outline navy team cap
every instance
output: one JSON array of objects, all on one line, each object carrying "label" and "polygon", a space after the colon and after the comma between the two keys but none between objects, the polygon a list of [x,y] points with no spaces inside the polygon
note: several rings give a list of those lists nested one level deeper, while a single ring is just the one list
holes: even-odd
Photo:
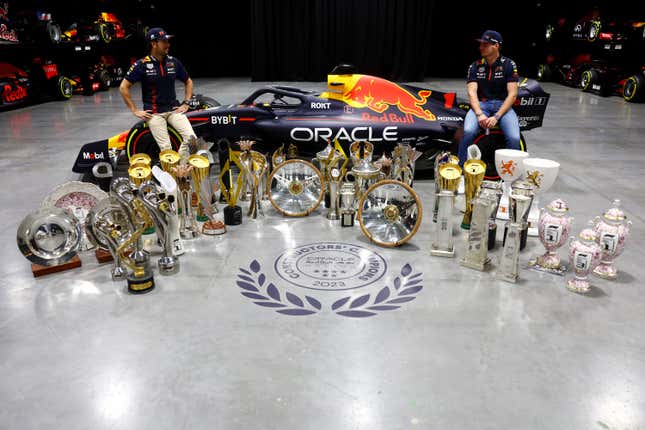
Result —
[{"label": "navy team cap", "polygon": [[477,39],[476,40],[480,42],[487,42],[493,44],[497,43],[501,44],[503,40],[500,33],[496,31],[492,30],[487,30],[482,34],[481,38]]},{"label": "navy team cap", "polygon": [[149,41],[167,40],[173,36],[166,33],[162,28],[157,27],[155,28],[150,28],[146,34],[146,39]]}]

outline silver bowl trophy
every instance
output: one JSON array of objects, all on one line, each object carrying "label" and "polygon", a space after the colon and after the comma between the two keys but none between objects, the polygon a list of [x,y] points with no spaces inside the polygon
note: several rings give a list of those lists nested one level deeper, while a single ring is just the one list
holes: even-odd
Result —
[{"label": "silver bowl trophy", "polygon": [[500,263],[497,274],[498,279],[508,282],[517,282],[519,275],[519,258],[521,239],[521,231],[527,228],[527,220],[533,198],[533,194],[522,194],[512,191],[510,197],[510,215],[507,234]]},{"label": "silver bowl trophy", "polygon": [[148,211],[156,227],[157,235],[163,250],[163,255],[157,262],[160,273],[164,275],[168,275],[177,273],[180,267],[179,260],[173,253],[173,243],[171,227],[171,218],[174,207],[174,197],[166,195],[155,183],[150,181],[142,183],[139,189],[139,194],[143,203]]},{"label": "silver bowl trophy", "polygon": [[490,260],[488,256],[489,224],[489,220],[494,208],[496,208],[496,201],[488,198],[480,192],[480,196],[472,200],[472,213],[470,220],[468,239],[468,244],[465,256],[460,261],[460,265],[466,267],[480,271],[484,271]]},{"label": "silver bowl trophy", "polygon": [[363,233],[373,242],[379,245],[389,247],[399,246],[406,242],[417,232],[422,220],[422,208],[420,199],[416,192],[407,184],[397,180],[383,180],[371,186],[364,195],[358,205],[358,220]]},{"label": "silver bowl trophy", "polygon": [[602,216],[594,218],[594,229],[597,234],[597,241],[601,248],[602,252],[601,259],[599,265],[594,269],[593,273],[602,278],[612,280],[616,279],[618,275],[618,271],[614,263],[616,258],[621,255],[624,249],[626,240],[630,233],[631,221],[628,221],[624,212],[620,207],[620,200],[613,200],[612,207],[605,212]]},{"label": "silver bowl trophy", "polygon": [[435,195],[438,201],[437,224],[435,233],[435,237],[431,245],[431,255],[445,257],[454,257],[453,222],[454,198],[461,177],[462,171],[458,164],[446,163],[439,168],[438,182],[439,181],[440,192]]},{"label": "silver bowl trophy", "polygon": [[102,200],[90,210],[86,223],[86,231],[89,238],[97,243],[100,247],[109,251],[113,258],[114,262],[111,271],[111,277],[113,281],[122,281],[126,279],[127,271],[122,261],[120,253],[118,252],[119,242],[119,237],[125,234],[129,229],[129,223],[127,213],[120,202],[114,197],[109,197]]}]

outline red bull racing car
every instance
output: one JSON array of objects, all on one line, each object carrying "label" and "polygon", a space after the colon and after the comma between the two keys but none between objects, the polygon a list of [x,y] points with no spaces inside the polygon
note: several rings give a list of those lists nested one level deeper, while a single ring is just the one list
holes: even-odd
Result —
[{"label": "red bull racing car", "polygon": [[[322,93],[284,86],[267,86],[257,90],[239,104],[215,107],[212,100],[198,101],[204,109],[197,109],[187,113],[196,135],[216,144],[210,150],[219,153],[220,164],[225,162],[229,148],[242,138],[255,140],[259,143],[253,148],[263,152],[273,151],[283,144],[296,146],[299,154],[306,157],[312,156],[330,141],[338,140],[345,148],[355,141],[368,141],[374,144],[376,157],[391,151],[398,142],[408,143],[424,153],[417,163],[417,172],[432,172],[436,154],[444,150],[456,152],[463,128],[463,122],[469,106],[454,93],[446,93],[392,82],[382,78],[354,73],[349,66],[337,66],[328,77],[328,91]],[[124,160],[136,153],[145,152],[155,159],[159,150],[145,122],[140,121],[129,130],[113,137],[83,145],[72,170],[85,175],[85,180],[92,180],[96,172],[95,163],[111,164],[115,168],[120,157]],[[522,78],[515,108],[523,131],[541,126],[549,98],[536,81]],[[489,176],[494,176],[494,150],[506,146],[501,130],[493,130],[487,135],[482,133],[476,141],[482,151],[482,157],[490,167]],[[178,149],[181,138],[174,129],[168,128],[172,143]],[[521,145],[526,146],[523,135]]]}]

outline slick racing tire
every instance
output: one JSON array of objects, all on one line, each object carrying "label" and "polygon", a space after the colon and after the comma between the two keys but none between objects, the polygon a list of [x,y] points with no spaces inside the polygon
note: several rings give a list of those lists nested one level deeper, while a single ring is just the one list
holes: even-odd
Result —
[{"label": "slick racing tire", "polygon": [[[482,132],[476,137],[473,143],[477,145],[482,153],[481,158],[486,164],[486,170],[484,179],[489,180],[499,180],[500,178],[496,170],[495,161],[495,151],[498,149],[503,149],[507,147],[504,135],[501,129],[491,129],[488,135]],[[527,145],[524,137],[520,132],[520,150],[527,152],[526,151]]]},{"label": "slick racing tire", "polygon": [[112,85],[112,78],[109,72],[108,71],[103,69],[104,70],[100,70],[97,74],[97,78],[99,82],[100,86],[99,85],[99,90],[103,91],[107,91]]},{"label": "slick racing tire", "polygon": [[552,78],[552,72],[551,67],[547,64],[540,64],[538,67],[537,73],[536,77],[538,81],[547,82],[545,81],[550,81]]},{"label": "slick racing tire", "polygon": [[628,78],[627,78],[623,86],[622,93],[624,99],[629,102],[635,102],[642,101],[645,97],[645,79],[640,75],[634,75]]},{"label": "slick racing tire", "polygon": [[56,83],[55,94],[57,99],[64,100],[68,100],[72,97],[73,91],[73,86],[72,81],[68,78],[64,76],[59,76]]},{"label": "slick racing tire", "polygon": [[[159,148],[146,123],[142,123],[132,128],[126,138],[126,154],[129,160],[134,154],[141,153],[145,153],[149,155],[154,164],[159,158]],[[169,126],[168,131],[171,143],[172,149],[178,151],[182,140],[181,136],[173,127]]]},{"label": "slick racing tire", "polygon": [[98,33],[100,38],[103,43],[108,44],[112,41],[113,37],[113,32],[111,26],[106,23],[103,22],[98,24],[98,29],[97,27]]},{"label": "slick racing tire", "polygon": [[600,21],[592,21],[589,28],[588,35],[588,41],[590,42],[594,42],[597,38],[600,33],[601,25]]},{"label": "slick racing tire", "polygon": [[62,33],[61,29],[59,25],[51,21],[49,21],[46,25],[46,33],[48,40],[52,43],[56,43],[60,42]]},{"label": "slick racing tire", "polygon": [[584,71],[581,75],[580,81],[579,85],[582,91],[591,91],[593,88],[593,86],[599,83],[599,75],[597,70],[593,69],[589,69]]}]

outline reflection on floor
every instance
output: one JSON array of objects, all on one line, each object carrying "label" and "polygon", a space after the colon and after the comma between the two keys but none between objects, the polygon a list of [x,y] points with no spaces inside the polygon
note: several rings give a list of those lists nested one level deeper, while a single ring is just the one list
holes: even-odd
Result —
[{"label": "reflection on floor", "polygon": [[[368,243],[358,228],[342,229],[325,219],[321,208],[306,218],[286,219],[265,203],[266,218],[229,228],[227,235],[187,241],[179,275],[156,278],[158,288],[146,296],[131,296],[109,278],[109,266],[96,264],[92,254],[82,254],[83,268],[33,280],[27,263],[14,244],[17,225],[55,185],[76,178],[70,170],[80,144],[115,134],[136,121],[123,105],[117,90],[0,113],[1,187],[2,287],[0,291],[0,420],[5,428],[324,429],[461,429],[542,428],[549,429],[638,428],[645,425],[645,343],[641,244],[645,236],[641,184],[645,153],[645,105],[629,104],[618,98],[603,98],[547,83],[552,96],[543,128],[526,133],[530,154],[561,162],[559,178],[541,202],[561,197],[570,205],[577,233],[588,220],[608,208],[613,198],[620,198],[634,226],[624,254],[618,261],[620,276],[615,283],[595,278],[593,295],[581,296],[566,291],[563,277],[523,270],[518,285],[495,281],[492,272],[482,273],[459,267],[458,260],[430,257],[432,181],[417,182],[426,213],[418,234],[402,249],[383,249]],[[238,102],[261,84],[242,79],[196,80],[196,90],[226,103]],[[423,84],[441,90],[457,90],[463,97],[465,83],[455,80],[434,80]],[[520,264],[543,248],[530,238]],[[302,88],[323,89],[323,83],[288,83]],[[457,256],[462,255],[465,235],[457,232]]]}]

